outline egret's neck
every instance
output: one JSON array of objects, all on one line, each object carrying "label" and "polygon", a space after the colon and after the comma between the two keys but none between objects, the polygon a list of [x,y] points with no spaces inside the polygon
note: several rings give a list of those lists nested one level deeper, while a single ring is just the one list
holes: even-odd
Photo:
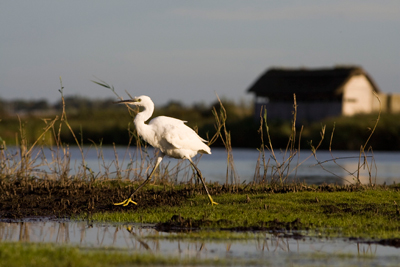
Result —
[{"label": "egret's neck", "polygon": [[144,110],[138,113],[135,118],[134,121],[135,126],[139,135],[140,135],[145,138],[148,125],[145,124],[146,121],[152,116],[154,109],[154,104],[151,103],[151,105],[146,105],[148,106],[144,107]]}]

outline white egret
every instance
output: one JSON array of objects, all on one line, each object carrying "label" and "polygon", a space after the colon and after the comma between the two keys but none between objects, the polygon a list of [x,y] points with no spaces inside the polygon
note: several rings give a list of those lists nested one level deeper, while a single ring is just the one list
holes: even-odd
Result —
[{"label": "white egret", "polygon": [[216,204],[209,193],[204,180],[200,171],[191,159],[199,153],[206,154],[211,154],[211,149],[205,144],[206,140],[202,139],[193,129],[185,125],[185,121],[170,117],[160,116],[153,119],[147,124],[144,123],[152,116],[154,109],[154,104],[150,98],[150,97],[142,95],[129,100],[118,101],[117,103],[123,103],[142,107],[145,109],[136,115],[134,122],[137,132],[145,141],[155,148],[161,150],[161,156],[159,156],[153,169],[145,181],[132,193],[130,197],[122,202],[113,204],[127,206],[129,203],[138,204],[132,200],[135,193],[149,181],[165,155],[173,158],[182,159],[188,159],[191,164],[194,168],[198,177],[201,181],[212,205]]}]

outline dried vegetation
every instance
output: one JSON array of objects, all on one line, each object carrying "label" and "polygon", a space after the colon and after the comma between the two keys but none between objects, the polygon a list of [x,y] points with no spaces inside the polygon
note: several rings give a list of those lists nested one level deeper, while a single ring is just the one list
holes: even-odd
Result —
[{"label": "dried vegetation", "polygon": [[[126,154],[121,159],[115,152],[115,160],[111,163],[105,161],[102,153],[101,144],[92,143],[98,153],[100,172],[94,173],[85,162],[85,155],[79,135],[75,134],[68,122],[63,95],[63,88],[61,83],[61,95],[63,106],[62,114],[51,120],[44,120],[46,124],[41,135],[32,144],[28,144],[22,122],[16,148],[8,149],[4,140],[0,146],[0,218],[5,219],[15,219],[35,216],[48,217],[74,217],[84,214],[89,219],[94,214],[117,212],[125,212],[127,208],[114,206],[113,203],[125,198],[131,194],[141,181],[145,179],[155,157],[148,154],[146,147],[134,131],[129,130],[130,138]],[[294,95],[293,118],[290,136],[286,147],[278,157],[273,147],[268,125],[266,111],[260,114],[260,142],[259,155],[253,181],[242,184],[235,170],[230,133],[226,126],[226,112],[220,100],[220,108],[213,110],[216,134],[210,138],[210,145],[218,139],[225,145],[227,153],[226,180],[225,184],[208,184],[210,194],[216,197],[222,205],[252,205],[256,204],[256,209],[268,210],[268,203],[252,201],[255,196],[259,197],[277,194],[309,192],[313,193],[326,192],[361,192],[372,190],[398,192],[399,188],[395,186],[389,187],[376,185],[374,178],[374,162],[372,148],[367,146],[379,120],[379,115],[364,145],[360,147],[359,162],[356,170],[344,170],[354,178],[352,185],[326,185],[316,186],[299,183],[287,183],[289,175],[296,177],[297,168],[305,161],[299,162],[301,136],[304,129],[296,126],[297,103]],[[129,211],[141,211],[163,207],[178,208],[189,204],[202,210],[206,204],[197,198],[203,191],[193,179],[193,174],[188,171],[186,182],[176,180],[176,173],[182,171],[179,163],[172,168],[167,165],[162,165],[156,174],[156,183],[138,192],[135,198],[141,205],[129,207]],[[233,225],[234,229],[253,229],[298,228],[304,227],[303,223],[292,216],[288,220],[283,221],[272,218],[250,225]],[[210,220],[203,218],[192,218],[185,215],[175,214],[172,210],[172,216],[162,220],[158,226],[162,228],[175,227],[206,227]],[[70,131],[81,154],[82,159],[80,163],[72,167],[68,144],[62,142],[60,134],[65,127]],[[324,162],[319,161],[317,152],[326,134],[326,126],[321,126],[320,139],[316,145],[310,142],[311,151],[308,157],[314,157],[317,165],[324,169]],[[324,203],[322,214],[341,214],[348,209],[340,203],[332,205]],[[361,185],[359,174],[362,168],[367,169],[370,177],[368,185]],[[49,133],[56,144],[50,148],[40,145]],[[225,222],[220,218],[212,220],[212,224],[220,224],[224,227],[231,225],[232,220]],[[99,84],[115,92],[113,87],[101,82]],[[329,151],[332,145],[334,132],[333,128],[330,139]],[[111,165],[117,170],[113,173],[110,172]],[[339,165],[333,155],[331,161]],[[133,145],[137,146],[134,152],[130,152]],[[129,109],[133,117],[136,110]],[[237,196],[245,199],[237,202]],[[51,151],[46,155],[45,150]]]}]

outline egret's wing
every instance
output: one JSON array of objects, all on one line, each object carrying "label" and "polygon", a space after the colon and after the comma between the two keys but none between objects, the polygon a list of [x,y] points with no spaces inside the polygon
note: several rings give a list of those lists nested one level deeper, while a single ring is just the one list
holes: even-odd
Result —
[{"label": "egret's wing", "polygon": [[161,116],[152,120],[149,124],[153,125],[157,130],[157,134],[159,139],[162,146],[169,146],[175,148],[181,148],[197,150],[199,142],[205,142],[205,140],[198,136],[196,132],[185,124],[185,121],[184,121],[169,117]]}]

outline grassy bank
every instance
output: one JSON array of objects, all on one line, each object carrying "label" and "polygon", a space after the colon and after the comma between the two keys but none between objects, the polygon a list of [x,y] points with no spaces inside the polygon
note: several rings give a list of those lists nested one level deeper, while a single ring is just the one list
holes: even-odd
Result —
[{"label": "grassy bank", "polygon": [[[374,188],[361,186],[348,188],[331,186],[324,187],[311,187],[303,185],[295,185],[286,188],[287,192],[283,193],[270,188],[254,187],[236,194],[226,193],[221,193],[212,197],[221,205],[215,206],[209,205],[205,195],[190,197],[176,205],[163,205],[149,207],[139,200],[138,206],[128,207],[123,211],[93,213],[91,219],[98,221],[131,222],[158,223],[160,228],[172,228],[192,230],[201,229],[261,230],[282,230],[286,231],[295,230],[308,230],[310,235],[335,236],[381,239],[400,238],[400,215],[397,203],[400,203],[400,186],[379,186]],[[77,218],[88,218],[84,215]]]},{"label": "grassy bank", "polygon": [[0,214],[2,218],[17,219],[33,217],[51,217],[79,219],[110,222],[137,223],[155,223],[158,230],[167,231],[172,229],[191,232],[201,229],[244,231],[253,230],[283,231],[300,230],[308,231],[305,235],[338,236],[381,239],[400,238],[400,217],[398,203],[400,203],[400,185],[331,185],[281,184],[273,183],[238,185],[230,185],[208,184],[210,193],[219,205],[211,206],[208,199],[201,186],[189,183],[177,185],[169,182],[160,182],[155,185],[148,185],[134,195],[134,199],[138,204],[125,207],[112,205],[127,198],[140,183],[117,180],[84,181],[80,180],[34,180],[26,181],[10,181],[2,180],[0,184]]}]

